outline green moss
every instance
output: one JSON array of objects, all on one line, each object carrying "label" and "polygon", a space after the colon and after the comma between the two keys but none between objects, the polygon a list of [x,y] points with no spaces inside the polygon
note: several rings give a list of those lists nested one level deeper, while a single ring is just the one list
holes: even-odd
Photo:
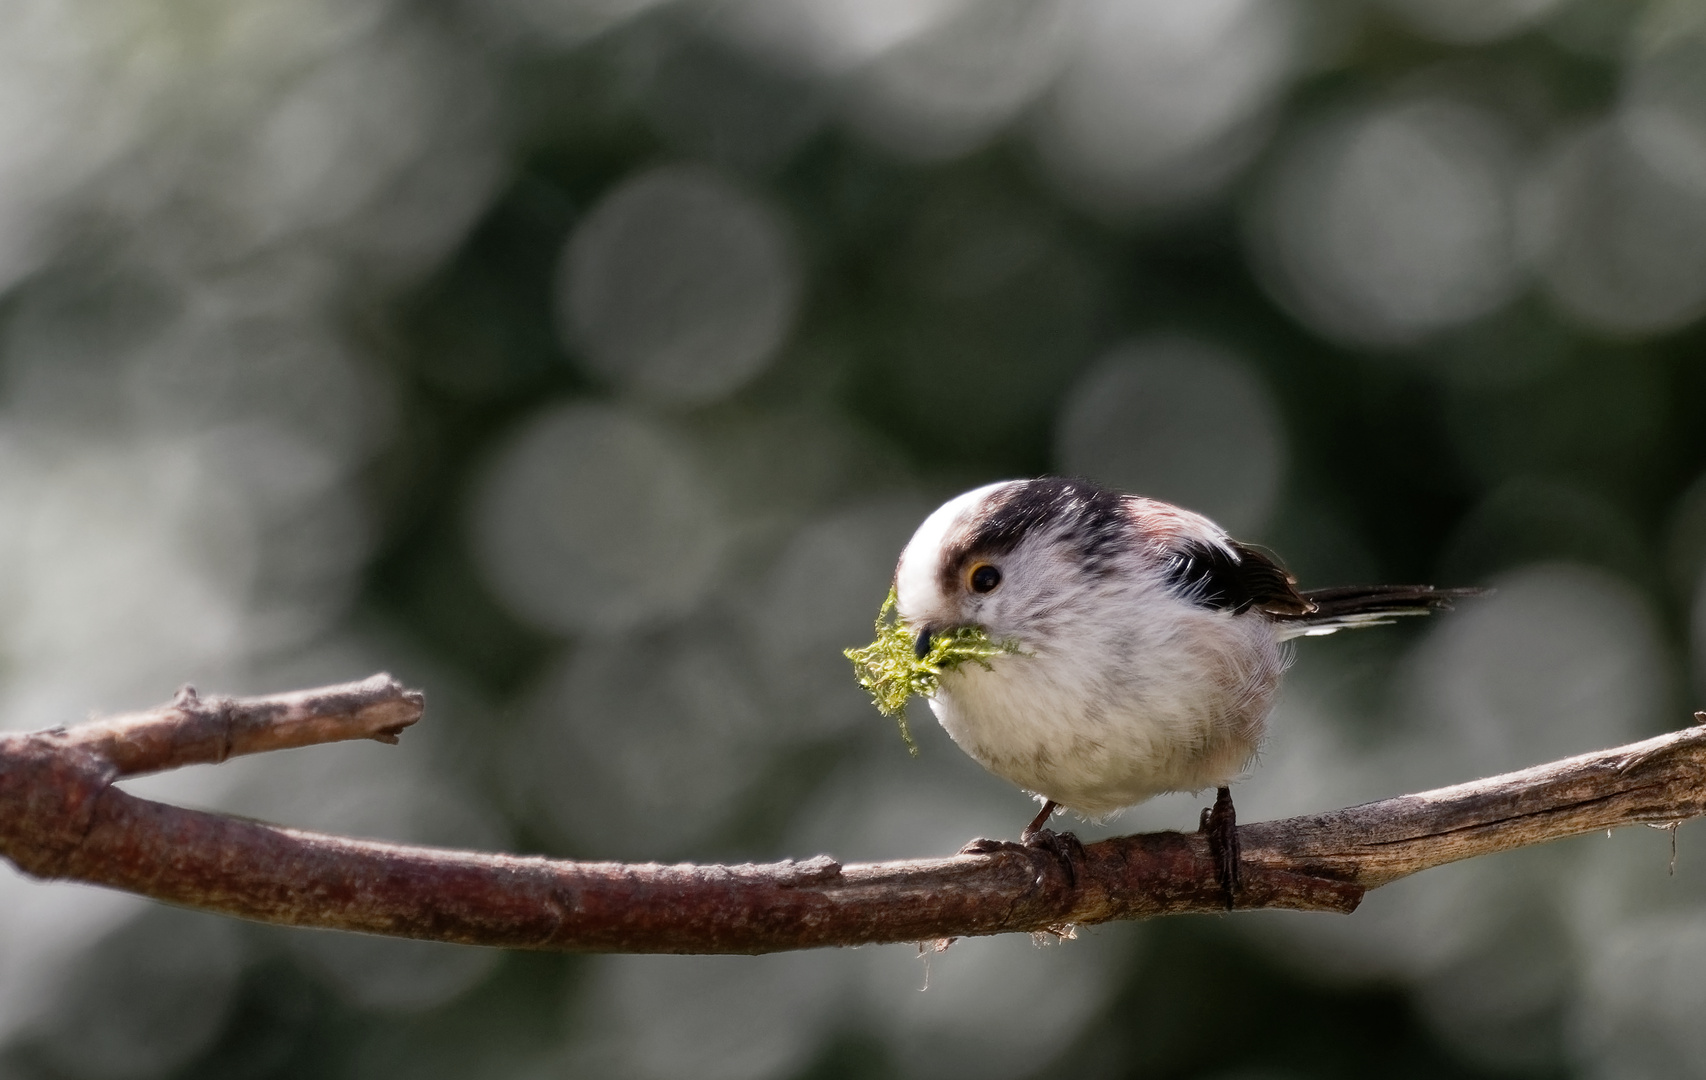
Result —
[{"label": "green moss", "polygon": [[843,650],[853,664],[857,680],[872,696],[874,704],[884,716],[894,717],[913,757],[919,753],[909,729],[905,708],[911,696],[931,697],[938,691],[940,675],[972,661],[989,670],[991,657],[1018,651],[1015,642],[994,642],[982,628],[960,627],[932,634],[931,647],[922,659],[915,654],[916,633],[894,614],[897,599],[892,587],[875,621],[876,640],[865,648]]}]

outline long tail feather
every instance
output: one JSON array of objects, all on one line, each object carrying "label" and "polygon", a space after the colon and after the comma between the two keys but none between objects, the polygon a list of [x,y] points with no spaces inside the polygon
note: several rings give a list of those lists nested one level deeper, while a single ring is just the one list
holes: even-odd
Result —
[{"label": "long tail feather", "polygon": [[1484,595],[1487,590],[1476,588],[1436,588],[1432,586],[1386,585],[1339,587],[1307,591],[1302,594],[1314,610],[1299,614],[1274,616],[1282,624],[1281,639],[1330,634],[1342,629],[1388,624],[1400,617],[1424,615],[1441,610],[1449,610],[1457,599]]}]

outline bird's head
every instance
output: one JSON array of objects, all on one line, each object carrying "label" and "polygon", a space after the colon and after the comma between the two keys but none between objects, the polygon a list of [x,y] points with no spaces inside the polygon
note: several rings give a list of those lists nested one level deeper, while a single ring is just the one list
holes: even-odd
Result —
[{"label": "bird's head", "polygon": [[1025,652],[1041,645],[1062,618],[1070,618],[1073,600],[1110,572],[1118,558],[1132,549],[1133,525],[1122,495],[1081,481],[1051,478],[1002,482],[969,491],[945,503],[922,523],[900,556],[895,578],[897,613],[904,624],[917,632],[915,649],[920,658],[928,651],[931,636],[956,627],[978,627],[995,640],[1015,642]]}]

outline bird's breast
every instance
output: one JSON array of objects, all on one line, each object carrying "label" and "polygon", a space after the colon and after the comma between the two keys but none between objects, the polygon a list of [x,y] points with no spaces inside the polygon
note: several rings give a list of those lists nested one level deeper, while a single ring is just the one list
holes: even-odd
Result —
[{"label": "bird's breast", "polygon": [[1196,790],[1229,782],[1254,755],[1285,664],[1270,625],[1262,616],[1192,609],[1101,633],[1093,628],[993,660],[989,671],[970,665],[945,675],[931,706],[943,727],[960,747],[994,774],[1088,816],[1102,816],[1168,790]]}]

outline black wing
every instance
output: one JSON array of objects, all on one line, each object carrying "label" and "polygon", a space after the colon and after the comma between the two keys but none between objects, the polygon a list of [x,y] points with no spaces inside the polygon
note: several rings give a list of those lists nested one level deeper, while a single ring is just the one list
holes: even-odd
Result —
[{"label": "black wing", "polygon": [[1182,597],[1205,607],[1239,613],[1254,608],[1276,615],[1307,616],[1315,607],[1296,590],[1295,581],[1274,557],[1258,549],[1233,541],[1229,542],[1230,550],[1211,543],[1191,540],[1176,545],[1168,559],[1168,579]]}]

